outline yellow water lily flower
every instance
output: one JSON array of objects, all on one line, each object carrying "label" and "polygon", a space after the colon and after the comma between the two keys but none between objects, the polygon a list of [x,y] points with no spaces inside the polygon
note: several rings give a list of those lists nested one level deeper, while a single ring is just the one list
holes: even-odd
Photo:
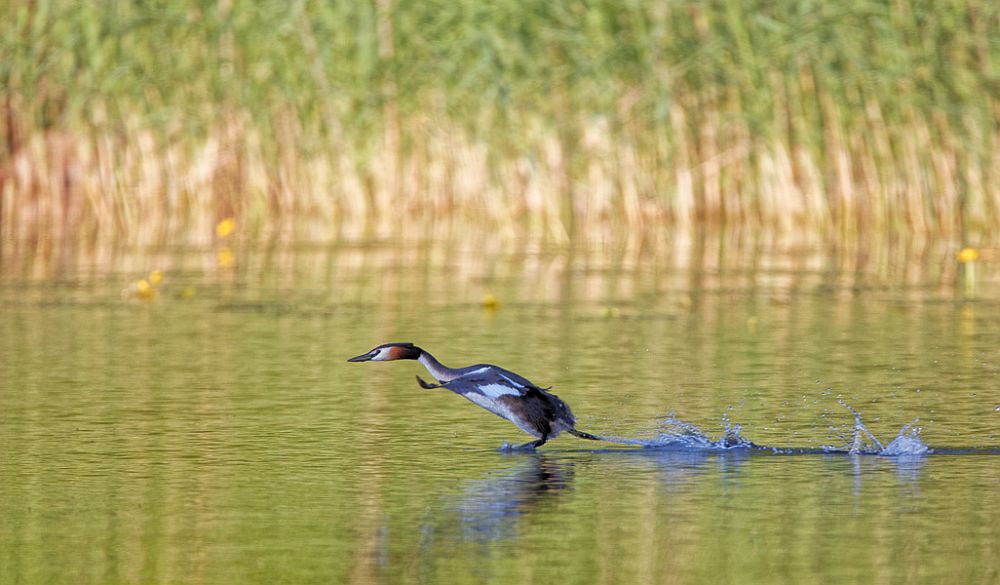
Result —
[{"label": "yellow water lily flower", "polygon": [[979,258],[979,252],[975,248],[967,247],[959,251],[957,255],[958,261],[964,263],[973,262]]},{"label": "yellow water lily flower", "polygon": [[483,308],[488,311],[494,311],[498,309],[500,305],[498,300],[491,292],[487,291],[484,295],[482,302]]},{"label": "yellow water lily flower", "polygon": [[136,296],[140,299],[145,300],[152,300],[156,295],[156,289],[145,279],[140,279],[135,285]]},{"label": "yellow water lily flower", "polygon": [[235,230],[236,224],[235,219],[231,217],[221,220],[216,227],[216,233],[218,237],[223,238],[228,236]]}]

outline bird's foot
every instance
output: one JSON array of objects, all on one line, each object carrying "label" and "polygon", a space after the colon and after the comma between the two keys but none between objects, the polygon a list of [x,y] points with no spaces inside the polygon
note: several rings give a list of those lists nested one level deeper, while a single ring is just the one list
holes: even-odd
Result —
[{"label": "bird's foot", "polygon": [[505,442],[500,448],[500,452],[534,452],[536,448],[535,441],[523,444],[517,445]]}]

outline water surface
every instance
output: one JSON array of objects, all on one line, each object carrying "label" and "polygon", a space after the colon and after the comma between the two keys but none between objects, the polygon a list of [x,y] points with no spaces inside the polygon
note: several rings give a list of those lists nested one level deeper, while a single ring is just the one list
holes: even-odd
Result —
[{"label": "water surface", "polygon": [[[394,248],[304,250],[241,256],[235,269],[204,268],[212,254],[162,255],[115,272],[71,270],[51,278],[6,277],[0,295],[0,583],[722,583],[900,583],[921,582],[996,583],[1000,578],[1000,298],[996,279],[982,269],[974,299],[933,265],[914,276],[870,270],[844,274],[834,261],[773,257],[740,269],[671,262],[598,262],[562,251],[536,253],[419,251]],[[738,424],[741,436],[768,449],[641,449],[561,437],[534,453],[502,453],[498,446],[530,439],[513,426],[447,392],[419,389],[416,362],[348,364],[344,359],[385,341],[414,341],[453,366],[486,361],[506,366],[555,391],[574,408],[581,430],[655,442],[668,418],[689,423],[714,440]],[[826,448],[849,450],[857,428],[849,405],[884,446],[912,423],[932,453],[894,457],[821,452]],[[153,267],[166,270],[156,298],[146,302],[120,293]]]}]

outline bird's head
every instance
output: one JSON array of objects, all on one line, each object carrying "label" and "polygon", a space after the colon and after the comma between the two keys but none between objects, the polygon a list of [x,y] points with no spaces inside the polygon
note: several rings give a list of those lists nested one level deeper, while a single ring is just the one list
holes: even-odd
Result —
[{"label": "bird's head", "polygon": [[419,358],[422,350],[411,343],[386,343],[378,346],[366,353],[348,359],[349,362],[378,361],[388,361],[404,359],[411,359],[415,360]]}]

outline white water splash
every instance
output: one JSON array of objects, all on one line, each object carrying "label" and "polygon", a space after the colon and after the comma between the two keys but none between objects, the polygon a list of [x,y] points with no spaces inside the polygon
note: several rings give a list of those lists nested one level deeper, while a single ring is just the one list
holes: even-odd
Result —
[{"label": "white water splash", "polygon": [[881,453],[882,455],[893,456],[921,456],[929,453],[930,449],[920,438],[921,428],[915,426],[918,421],[904,426],[896,437]]},{"label": "white water splash", "polygon": [[600,437],[603,441],[658,449],[699,450],[724,450],[755,447],[752,443],[740,435],[741,425],[731,423],[726,415],[722,418],[725,428],[723,435],[714,441],[697,426],[677,418],[672,413],[665,418],[658,422],[657,434],[654,438],[644,439],[621,437]]},{"label": "white water splash", "polygon": [[[846,449],[847,453],[853,455],[911,456],[922,456],[930,453],[931,449],[924,443],[920,437],[921,428],[916,426],[917,420],[903,426],[897,436],[888,446],[884,446],[864,424],[859,413],[843,400],[837,400],[840,404],[851,412],[855,419],[849,442]],[[839,452],[845,449],[833,447],[825,447],[822,449],[832,452]]]},{"label": "white water splash", "polygon": [[848,451],[849,454],[880,454],[884,451],[884,447],[862,422],[860,414],[852,407],[842,400],[838,400],[839,403],[850,411],[855,418],[855,422],[853,427],[852,438]]},{"label": "white water splash", "polygon": [[741,435],[742,427],[730,421],[727,414],[722,417],[724,433],[714,440],[697,426],[678,418],[672,413],[658,422],[656,436],[649,438],[637,438],[613,436],[601,436],[600,441],[653,449],[676,450],[721,451],[736,449],[768,450],[777,453],[796,453],[815,452],[898,457],[919,457],[933,452],[920,437],[921,428],[916,426],[917,420],[903,426],[893,441],[886,446],[869,430],[862,420],[861,414],[843,400],[837,401],[855,417],[849,432],[843,435],[846,444],[840,447],[826,446],[815,449],[792,447],[773,447],[755,444]]}]

